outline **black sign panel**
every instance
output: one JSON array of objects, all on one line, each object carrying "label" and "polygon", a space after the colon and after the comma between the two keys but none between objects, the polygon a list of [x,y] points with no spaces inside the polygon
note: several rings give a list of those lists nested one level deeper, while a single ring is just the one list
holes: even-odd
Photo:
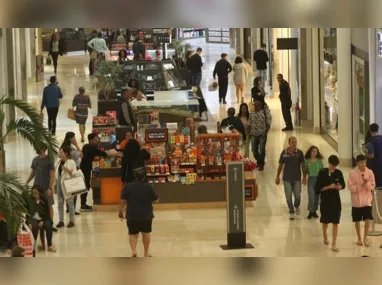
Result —
[{"label": "black sign panel", "polygon": [[277,38],[277,50],[297,50],[298,48],[298,38]]},{"label": "black sign panel", "polygon": [[171,32],[171,29],[167,28],[156,28],[152,30],[153,36],[153,41],[159,43],[170,43],[170,36],[169,32]]},{"label": "black sign panel", "polygon": [[255,185],[245,185],[245,199],[251,201],[249,200],[254,200],[255,198]]},{"label": "black sign panel", "polygon": [[228,229],[228,234],[244,233],[246,229],[245,224],[245,199],[244,176],[244,162],[228,162],[227,165],[227,207]]},{"label": "black sign panel", "polygon": [[167,142],[168,140],[168,129],[147,129],[145,132],[145,142],[148,143],[158,143]]}]

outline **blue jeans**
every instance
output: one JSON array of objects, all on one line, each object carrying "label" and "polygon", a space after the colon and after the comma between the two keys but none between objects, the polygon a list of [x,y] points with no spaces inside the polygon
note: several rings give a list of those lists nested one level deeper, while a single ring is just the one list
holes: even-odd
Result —
[{"label": "blue jeans", "polygon": [[317,178],[316,176],[312,177],[309,177],[308,180],[308,210],[310,213],[314,213],[318,211],[319,202],[320,196],[316,194],[315,189]]},{"label": "blue jeans", "polygon": [[[57,182],[57,192],[58,204],[59,220],[60,222],[64,222],[64,209],[65,199],[63,195],[61,184],[61,176],[59,176]],[[71,198],[67,200],[66,201],[69,211],[70,221],[73,222],[74,222],[75,215],[75,211],[73,198]]]},{"label": "blue jeans", "polygon": [[251,141],[252,149],[253,153],[258,165],[261,167],[264,167],[265,163],[266,150],[267,134],[263,134],[265,135],[255,136],[251,136]]},{"label": "blue jeans", "polygon": [[202,73],[192,73],[192,86],[200,86],[202,78]]},{"label": "blue jeans", "polygon": [[265,83],[267,79],[267,71],[266,69],[264,70],[257,70],[257,76],[261,77],[262,79],[262,88],[266,87],[265,86]]},{"label": "blue jeans", "polygon": [[[284,179],[284,188],[286,199],[288,206],[290,215],[291,214],[295,214],[295,208],[299,208],[301,203],[301,181],[285,181]],[[292,195],[293,194],[295,199],[294,204],[292,200]]]}]

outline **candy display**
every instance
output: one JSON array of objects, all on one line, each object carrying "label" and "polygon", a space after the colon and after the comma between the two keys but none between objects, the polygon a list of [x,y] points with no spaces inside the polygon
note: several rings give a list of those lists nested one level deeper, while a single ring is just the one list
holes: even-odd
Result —
[{"label": "candy display", "polygon": [[233,156],[237,154],[239,147],[240,135],[231,133],[229,134],[221,134],[201,135],[197,137],[197,159],[198,171],[199,179],[206,180],[217,179],[221,179],[225,178],[226,167],[226,163],[235,159]]}]

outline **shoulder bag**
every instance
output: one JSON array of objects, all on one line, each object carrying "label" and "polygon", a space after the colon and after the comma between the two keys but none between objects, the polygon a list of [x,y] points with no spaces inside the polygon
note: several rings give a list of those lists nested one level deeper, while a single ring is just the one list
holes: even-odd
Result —
[{"label": "shoulder bag", "polygon": [[72,120],[76,120],[76,111],[74,109],[70,108],[69,108],[67,113],[67,117]]}]

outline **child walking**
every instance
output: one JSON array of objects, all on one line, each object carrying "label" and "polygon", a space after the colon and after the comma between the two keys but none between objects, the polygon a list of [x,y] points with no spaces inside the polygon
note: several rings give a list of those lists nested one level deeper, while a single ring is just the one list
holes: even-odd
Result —
[{"label": "child walking", "polygon": [[328,160],[329,166],[328,168],[322,168],[319,173],[316,184],[316,193],[321,195],[321,202],[320,207],[321,217],[320,221],[322,225],[323,238],[323,242],[325,245],[329,245],[328,234],[327,236],[328,225],[332,223],[332,245],[331,250],[334,252],[340,252],[336,244],[338,233],[338,226],[340,221],[342,206],[341,207],[340,191],[345,188],[345,183],[343,175],[341,171],[336,168],[340,162],[337,156],[331,155]]},{"label": "child walking", "polygon": [[[357,245],[369,247],[370,245],[367,237],[372,219],[373,221],[372,208],[372,193],[376,186],[374,174],[370,169],[366,167],[367,158],[363,155],[358,155],[356,158],[357,164],[357,168],[350,172],[348,182],[350,192],[351,190],[352,210],[352,218],[355,225],[357,235],[358,239]],[[362,240],[361,233],[361,221],[365,221],[363,238]]]},{"label": "child walking", "polygon": [[309,219],[316,218],[320,218],[317,214],[319,203],[319,195],[317,195],[315,191],[315,187],[317,180],[318,175],[320,171],[323,167],[322,156],[319,150],[316,146],[311,146],[308,150],[305,156],[305,166],[307,175],[309,176],[308,181],[308,208],[309,214],[307,218]]}]

